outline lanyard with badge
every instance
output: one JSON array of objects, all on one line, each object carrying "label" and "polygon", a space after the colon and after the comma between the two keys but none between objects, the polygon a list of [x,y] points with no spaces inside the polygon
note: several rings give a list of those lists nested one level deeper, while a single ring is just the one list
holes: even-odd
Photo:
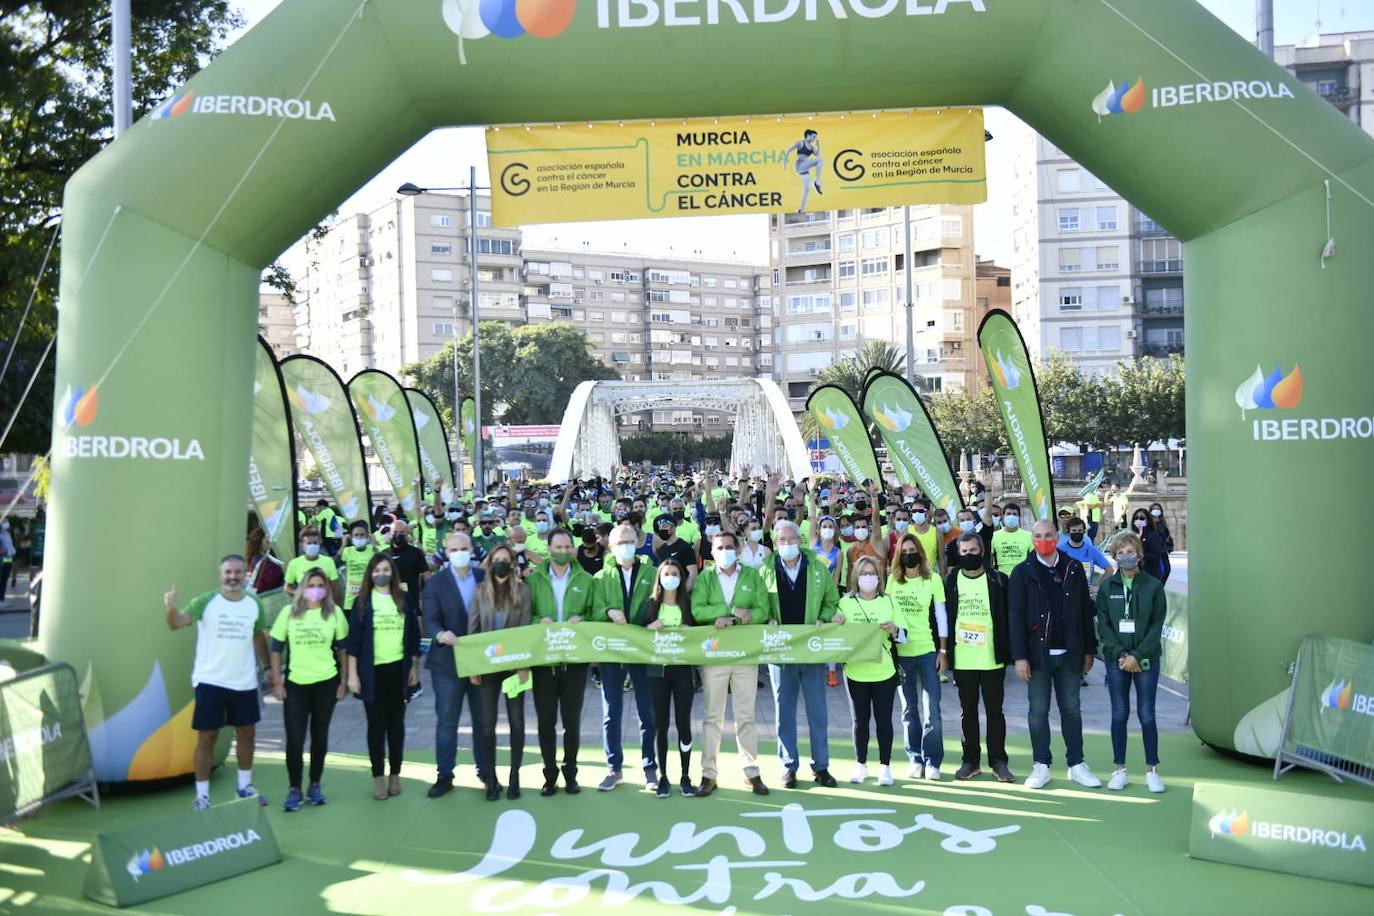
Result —
[{"label": "lanyard with badge", "polygon": [[1134,635],[1136,631],[1136,622],[1131,615],[1130,604],[1130,591],[1122,584],[1122,598],[1125,603],[1124,617],[1118,621],[1118,630],[1121,635]]}]

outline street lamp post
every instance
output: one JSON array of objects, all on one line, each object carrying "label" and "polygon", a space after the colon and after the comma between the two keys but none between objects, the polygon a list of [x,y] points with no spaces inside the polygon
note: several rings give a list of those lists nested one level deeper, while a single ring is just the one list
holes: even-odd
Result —
[{"label": "street lamp post", "polygon": [[[474,165],[469,171],[469,184],[465,186],[423,188],[408,182],[398,188],[397,193],[404,196],[413,196],[432,191],[467,191],[469,198],[469,250],[470,268],[469,289],[473,347],[473,394],[476,431],[474,453],[470,457],[473,463],[474,485],[479,496],[485,492],[483,460],[482,407],[480,364],[479,295],[476,191],[491,188],[476,185],[476,170]],[[454,358],[454,414],[457,431],[461,437],[461,397],[459,387],[458,348],[458,323],[455,319],[453,334]]]}]

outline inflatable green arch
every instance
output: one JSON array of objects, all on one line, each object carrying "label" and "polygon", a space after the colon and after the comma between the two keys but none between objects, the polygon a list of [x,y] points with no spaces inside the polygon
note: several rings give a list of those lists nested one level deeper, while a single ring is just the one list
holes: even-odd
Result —
[{"label": "inflatable green arch", "polygon": [[[469,0],[375,0],[289,0],[78,173],[66,188],[52,512],[41,647],[88,677],[87,711],[101,780],[150,780],[190,771],[190,638],[165,629],[159,596],[174,582],[186,593],[211,585],[214,560],[241,547],[259,270],[364,181],[433,128],[452,125],[1003,104],[1186,242],[1193,718],[1199,736],[1219,748],[1249,748],[1245,716],[1284,688],[1300,636],[1313,631],[1369,640],[1374,629],[1356,573],[1364,568],[1362,541],[1344,526],[1326,536],[1323,489],[1338,512],[1369,497],[1371,385],[1357,381],[1374,325],[1374,141],[1190,0],[583,0]],[[1323,262],[1329,188],[1335,256]],[[1099,99],[1105,86],[1126,81],[1132,91]]]}]

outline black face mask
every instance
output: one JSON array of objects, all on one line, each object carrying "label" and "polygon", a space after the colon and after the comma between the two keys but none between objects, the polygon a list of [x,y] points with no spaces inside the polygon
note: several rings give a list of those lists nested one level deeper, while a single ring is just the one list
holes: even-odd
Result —
[{"label": "black face mask", "polygon": [[672,516],[675,521],[680,522],[684,519],[685,514],[683,510],[673,510]]},{"label": "black face mask", "polygon": [[575,538],[581,538],[585,529],[585,526],[579,523],[572,526],[572,532]]},{"label": "black face mask", "polygon": [[392,542],[393,546],[399,548],[407,546],[408,542],[408,536],[404,535],[397,535],[393,537]]},{"label": "black face mask", "polygon": [[511,564],[507,561],[502,560],[494,562],[491,567],[492,574],[499,578],[504,578],[509,576],[512,568]]},{"label": "black face mask", "polygon": [[854,504],[855,511],[863,512],[868,509],[868,503],[865,501],[859,501]]},{"label": "black face mask", "polygon": [[1075,546],[1080,546],[1083,542],[1084,536],[1084,532],[1070,532],[1068,536],[1071,544]]},{"label": "black face mask", "polygon": [[904,568],[909,570],[918,568],[920,561],[919,555],[913,553],[911,554],[902,554],[901,560]]},{"label": "black face mask", "polygon": [[959,558],[960,567],[966,571],[973,571],[982,568],[983,564],[983,557],[978,554],[961,554]]}]

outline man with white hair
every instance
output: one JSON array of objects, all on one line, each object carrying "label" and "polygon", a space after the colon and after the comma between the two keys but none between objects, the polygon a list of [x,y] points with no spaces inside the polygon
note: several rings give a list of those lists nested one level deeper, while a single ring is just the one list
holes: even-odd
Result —
[{"label": "man with white hair", "polygon": [[[655,566],[649,558],[638,554],[638,538],[636,530],[628,524],[620,524],[610,534],[610,548],[615,562],[604,567],[594,575],[591,620],[644,627],[648,602],[652,595],[656,575]],[[640,723],[642,762],[647,789],[654,790],[658,782],[655,749],[656,730],[646,666],[642,664],[625,665],[614,662],[600,662],[603,705],[603,746],[609,770],[597,789],[609,792],[623,781],[622,717],[624,693],[622,685],[627,672],[632,684]]]}]

